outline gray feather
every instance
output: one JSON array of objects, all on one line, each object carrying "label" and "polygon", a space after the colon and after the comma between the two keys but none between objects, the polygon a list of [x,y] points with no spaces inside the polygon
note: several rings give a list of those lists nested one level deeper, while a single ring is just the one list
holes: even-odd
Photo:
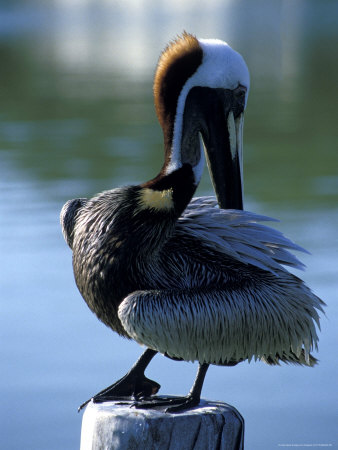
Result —
[{"label": "gray feather", "polygon": [[202,240],[208,246],[222,253],[243,263],[252,265],[275,274],[286,271],[284,265],[299,269],[304,269],[304,264],[290,251],[307,251],[287,238],[280,232],[258,222],[269,221],[275,221],[275,219],[245,211],[219,209],[216,200],[212,197],[199,197],[192,200],[178,222],[177,228],[183,227],[186,232]]}]

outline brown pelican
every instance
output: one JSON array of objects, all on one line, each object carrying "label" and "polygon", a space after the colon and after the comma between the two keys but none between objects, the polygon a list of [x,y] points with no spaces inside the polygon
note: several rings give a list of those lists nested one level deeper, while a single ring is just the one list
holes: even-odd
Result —
[{"label": "brown pelican", "polygon": [[[178,411],[199,403],[202,386],[209,364],[232,366],[244,360],[258,359],[270,364],[288,362],[311,366],[317,361],[309,352],[317,346],[316,322],[319,328],[318,311],[324,303],[298,278],[286,270],[285,265],[298,268],[303,266],[290,251],[302,249],[277,231],[260,223],[269,219],[242,210],[242,136],[243,116],[249,89],[249,73],[243,58],[223,41],[199,39],[186,33],[167,46],[159,60],[154,82],[154,98],[157,115],[164,134],[165,162],[159,174],[153,179],[140,185],[122,187],[103,192],[92,198],[69,200],[61,211],[62,232],[73,253],[73,265],[76,283],[89,307],[103,323],[122,336],[133,339],[147,348],[126,376],[93,397],[96,402],[128,396],[138,399],[151,396],[159,390],[159,384],[145,377],[144,371],[157,351],[173,359],[199,362],[199,368],[195,382],[187,397],[149,400],[138,406],[151,407],[166,404],[169,411]],[[218,201],[212,197],[192,198],[201,176],[204,163],[204,150]]]}]

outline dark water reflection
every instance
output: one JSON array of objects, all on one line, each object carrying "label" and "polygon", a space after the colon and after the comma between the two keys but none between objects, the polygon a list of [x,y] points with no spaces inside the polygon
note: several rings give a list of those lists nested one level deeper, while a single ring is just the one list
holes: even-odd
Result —
[{"label": "dark water reflection", "polygon": [[[313,370],[286,367],[271,369],[261,364],[243,365],[233,369],[211,368],[203,396],[233,403],[246,418],[248,448],[273,448],[281,444],[336,444],[334,392],[336,388],[337,366],[330,360],[336,352],[335,315],[337,310],[336,302],[338,189],[337,106],[337,58],[333,57],[337,39],[337,2],[256,1],[254,6],[243,3],[209,1],[202,16],[196,2],[144,2],[137,8],[131,0],[110,6],[99,2],[86,2],[76,8],[71,3],[52,1],[48,7],[39,2],[8,2],[0,11],[0,188],[3,195],[0,199],[1,365],[1,448],[57,449],[78,447],[81,416],[76,416],[76,406],[90,394],[124,373],[140,352],[139,347],[112,334],[90,314],[76,290],[71,271],[70,254],[61,237],[58,222],[59,209],[67,198],[88,195],[118,185],[143,181],[155,175],[162,163],[162,138],[152,105],[151,82],[158,54],[168,40],[185,28],[200,36],[224,38],[243,54],[250,68],[252,80],[245,127],[245,187],[247,208],[283,219],[279,228],[313,253],[303,258],[309,268],[303,277],[328,304],[329,322],[324,318],[320,350],[321,365]],[[169,362],[159,356],[148,374],[161,382],[165,393],[183,393],[189,389],[195,370],[194,365]],[[205,175],[199,193],[210,192],[210,183]],[[172,369],[181,377],[164,376]]]}]

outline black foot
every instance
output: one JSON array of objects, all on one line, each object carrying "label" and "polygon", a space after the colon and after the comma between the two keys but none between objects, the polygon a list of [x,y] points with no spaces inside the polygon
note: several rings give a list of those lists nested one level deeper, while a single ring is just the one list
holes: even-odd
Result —
[{"label": "black foot", "polygon": [[115,383],[101,391],[97,394],[79,406],[78,411],[81,411],[92,399],[94,403],[100,403],[108,401],[121,400],[136,400],[145,397],[149,397],[157,393],[161,386],[156,382],[147,378],[142,374],[135,375],[134,373],[129,373]]},{"label": "black foot", "polygon": [[209,366],[209,364],[205,363],[199,363],[199,367],[195,381],[193,386],[189,393],[186,397],[154,397],[150,399],[145,399],[141,402],[136,402],[131,406],[141,409],[163,409],[169,413],[174,413],[181,412],[199,405],[200,401],[201,392],[205,376]]},{"label": "black foot", "polygon": [[140,402],[136,402],[132,405],[138,409],[159,409],[163,410],[168,413],[176,413],[187,410],[194,407],[199,405],[201,398],[190,395],[183,397],[153,397],[149,399],[148,398],[144,399]]}]

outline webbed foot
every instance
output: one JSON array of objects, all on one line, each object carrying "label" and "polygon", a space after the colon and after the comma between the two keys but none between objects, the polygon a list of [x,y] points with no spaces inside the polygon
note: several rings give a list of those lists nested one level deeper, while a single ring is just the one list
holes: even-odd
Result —
[{"label": "webbed foot", "polygon": [[145,397],[149,397],[157,393],[161,386],[156,382],[147,378],[144,374],[144,371],[150,361],[157,352],[151,349],[147,349],[127,374],[115,383],[104,389],[79,406],[78,411],[81,411],[92,399],[94,403],[99,403],[116,400],[136,400]]},{"label": "webbed foot", "polygon": [[142,402],[135,402],[132,406],[138,409],[163,409],[167,413],[177,413],[191,408],[199,405],[200,401],[200,397],[189,394],[185,397],[154,397],[150,399],[143,399]]},{"label": "webbed foot", "polygon": [[139,409],[164,408],[166,412],[171,413],[175,413],[180,412],[199,405],[200,401],[201,392],[205,376],[209,366],[207,363],[199,363],[199,367],[195,381],[189,393],[186,397],[159,397],[147,399],[143,399],[142,402],[135,402],[132,406]]},{"label": "webbed foot", "polygon": [[138,399],[144,397],[149,397],[157,393],[161,386],[156,382],[147,378],[143,375],[135,376],[135,374],[128,373],[128,374],[110,386],[104,389],[79,406],[78,411],[84,408],[92,399],[94,403],[100,403],[115,400],[127,400]]}]

